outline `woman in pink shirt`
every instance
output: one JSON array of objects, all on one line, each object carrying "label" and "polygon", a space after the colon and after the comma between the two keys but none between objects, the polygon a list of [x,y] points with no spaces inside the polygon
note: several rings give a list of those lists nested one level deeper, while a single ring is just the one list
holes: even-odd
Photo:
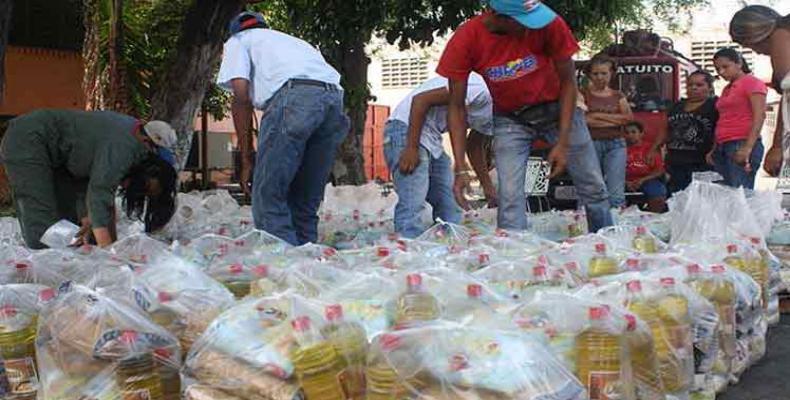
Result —
[{"label": "woman in pink shirt", "polygon": [[739,52],[731,48],[725,48],[714,54],[714,64],[719,75],[729,82],[722,93],[716,105],[719,113],[719,118],[716,129],[716,145],[708,157],[708,162],[713,164],[717,172],[723,176],[725,184],[732,187],[744,187],[753,190],[756,173],[762,160],[764,149],[761,140],[761,131],[765,120],[767,87],[762,81],[753,76],[747,63]]}]

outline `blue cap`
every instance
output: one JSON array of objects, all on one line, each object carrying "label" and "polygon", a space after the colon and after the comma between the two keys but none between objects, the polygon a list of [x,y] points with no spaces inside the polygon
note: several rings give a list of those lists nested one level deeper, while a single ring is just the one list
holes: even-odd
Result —
[{"label": "blue cap", "polygon": [[269,28],[262,14],[255,12],[243,12],[232,19],[229,25],[229,31],[231,36],[241,31],[252,28]]},{"label": "blue cap", "polygon": [[556,19],[557,15],[554,11],[539,0],[489,0],[489,6],[498,13],[507,15],[515,19],[520,23],[530,29],[541,29],[548,25]]},{"label": "blue cap", "polygon": [[174,153],[170,150],[166,148],[162,147],[157,147],[156,150],[158,157],[170,164],[174,169],[178,170],[177,160]]}]

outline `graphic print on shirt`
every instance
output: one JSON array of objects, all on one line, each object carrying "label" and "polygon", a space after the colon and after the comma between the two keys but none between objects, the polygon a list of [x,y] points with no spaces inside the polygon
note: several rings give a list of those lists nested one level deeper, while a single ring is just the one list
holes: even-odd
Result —
[{"label": "graphic print on shirt", "polygon": [[523,57],[508,62],[503,65],[490,67],[485,70],[485,75],[487,79],[493,82],[502,82],[517,79],[527,75],[537,70],[539,65],[537,58],[532,54],[528,54]]},{"label": "graphic print on shirt", "polygon": [[712,132],[713,127],[713,123],[710,119],[700,115],[692,113],[681,113],[669,116],[669,123],[672,133],[666,148],[673,150],[696,150],[702,147],[708,139],[705,136],[705,132]]}]

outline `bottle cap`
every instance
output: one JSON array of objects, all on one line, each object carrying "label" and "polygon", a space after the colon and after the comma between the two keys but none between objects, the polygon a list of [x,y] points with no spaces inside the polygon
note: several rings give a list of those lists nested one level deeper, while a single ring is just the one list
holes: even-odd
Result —
[{"label": "bottle cap", "polygon": [[467,293],[470,298],[480,298],[482,295],[482,286],[478,284],[469,284],[467,287]]},{"label": "bottle cap", "polygon": [[632,293],[642,292],[642,288],[641,281],[637,280],[631,280],[633,281],[629,281],[626,285],[628,291]]},{"label": "bottle cap", "polygon": [[410,287],[417,287],[422,285],[422,276],[419,274],[411,274],[407,275],[407,285]]},{"label": "bottle cap", "polygon": [[30,266],[28,263],[24,262],[18,262],[15,264],[15,268],[18,270],[23,270],[29,268]]},{"label": "bottle cap", "polygon": [[39,292],[39,300],[43,302],[49,301],[50,300],[54,298],[56,294],[55,290],[51,288],[47,288],[42,290]]},{"label": "bottle cap", "polygon": [[572,271],[578,271],[578,263],[576,262],[569,262],[564,265],[567,270]]},{"label": "bottle cap", "polygon": [[592,320],[602,320],[608,317],[608,309],[604,307],[600,306],[602,307],[590,307],[589,310],[589,318]]},{"label": "bottle cap", "polygon": [[630,333],[631,332],[635,330],[637,326],[637,321],[636,317],[632,314],[627,314],[624,316],[627,322],[627,329]]},{"label": "bottle cap", "polygon": [[382,334],[379,338],[379,343],[382,349],[386,351],[391,351],[397,349],[400,345],[400,336],[393,334]]},{"label": "bottle cap", "polygon": [[662,286],[667,287],[674,286],[675,284],[675,279],[672,277],[665,277],[660,279]]},{"label": "bottle cap", "polygon": [[545,266],[543,265],[539,265],[534,267],[533,268],[533,277],[539,278],[544,277],[547,275],[547,270]]},{"label": "bottle cap", "polygon": [[162,291],[163,292],[159,292],[157,296],[160,303],[165,303],[173,300],[173,298],[172,294],[168,292]]},{"label": "bottle cap", "polygon": [[326,306],[325,311],[325,316],[326,320],[332,322],[340,320],[343,318],[343,307],[339,304],[334,304]]},{"label": "bottle cap", "polygon": [[711,266],[711,272],[718,274],[723,274],[726,270],[726,268],[722,265],[715,265]]},{"label": "bottle cap", "polygon": [[307,316],[301,316],[292,320],[291,324],[293,329],[298,332],[305,332],[310,329],[311,325],[311,319]]},{"label": "bottle cap", "polygon": [[230,273],[235,275],[243,272],[243,266],[240,264],[236,263],[229,266],[229,269]]},{"label": "bottle cap", "polygon": [[478,255],[478,263],[481,265],[485,265],[489,263],[490,261],[490,256],[486,253],[482,253]]},{"label": "bottle cap", "polygon": [[630,258],[626,260],[626,267],[630,270],[637,270],[639,269],[639,265],[640,263],[638,259],[632,258]]},{"label": "bottle cap", "polygon": [[606,253],[606,245],[603,243],[597,243],[595,246],[595,252],[601,254]]},{"label": "bottle cap", "polygon": [[11,318],[15,317],[17,313],[17,309],[15,306],[11,305],[4,305],[0,307],[0,316],[4,318]]},{"label": "bottle cap", "polygon": [[687,272],[691,275],[695,275],[701,273],[701,267],[699,264],[693,263],[695,264],[690,264],[686,266]]},{"label": "bottle cap", "polygon": [[262,264],[253,268],[253,273],[258,277],[264,278],[268,276],[268,269],[269,269],[267,265]]},{"label": "bottle cap", "polygon": [[387,257],[390,255],[390,249],[386,247],[382,246],[377,248],[377,256],[382,258]]},{"label": "bottle cap", "polygon": [[647,230],[645,226],[638,226],[636,229],[636,233],[639,235],[643,235],[647,234]]},{"label": "bottle cap", "polygon": [[738,246],[735,244],[729,244],[726,249],[728,254],[733,254],[738,252]]}]

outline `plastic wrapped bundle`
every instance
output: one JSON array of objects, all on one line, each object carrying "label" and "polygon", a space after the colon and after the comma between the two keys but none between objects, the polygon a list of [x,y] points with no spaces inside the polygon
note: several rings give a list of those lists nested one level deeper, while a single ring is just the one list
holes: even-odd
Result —
[{"label": "plastic wrapped bundle", "polygon": [[150,321],[137,310],[81,286],[74,286],[71,290],[60,294],[49,307],[43,309],[40,318],[36,351],[42,386],[40,397],[51,399],[108,399],[141,398],[172,400],[180,398],[180,381],[179,374],[181,355],[177,339],[162,328]]},{"label": "plastic wrapped bundle", "polygon": [[173,247],[174,254],[205,269],[216,260],[227,255],[234,246],[232,238],[213,234],[209,234],[194,239],[190,241],[180,242],[176,242]]},{"label": "plastic wrapped bundle", "polygon": [[416,239],[422,241],[427,241],[449,246],[454,245],[467,246],[470,236],[470,231],[460,225],[444,222],[439,222]]},{"label": "plastic wrapped bundle", "polygon": [[635,227],[629,226],[614,226],[605,228],[599,231],[599,235],[609,238],[619,248],[638,252],[642,254],[651,254],[663,252],[667,249],[667,245],[650,232],[645,225],[640,225]]},{"label": "plastic wrapped bundle", "polygon": [[586,234],[588,231],[587,222],[584,213],[576,211],[570,211],[564,212],[553,211],[545,213],[540,213],[530,216],[530,225],[529,230],[547,240],[559,242]]},{"label": "plastic wrapped bundle", "polygon": [[347,282],[352,279],[354,273],[337,268],[330,264],[312,260],[299,261],[288,267],[280,269],[270,268],[259,269],[258,273],[261,277],[252,283],[252,295],[259,296],[265,296],[289,290],[307,297],[318,297],[324,292],[339,285]]},{"label": "plastic wrapped bundle", "polygon": [[[637,356],[632,350],[646,351],[649,355],[652,344],[649,328],[633,315],[619,307],[606,305],[596,301],[559,293],[541,293],[532,300],[515,310],[512,316],[514,322],[523,330],[529,333],[537,333],[546,335],[552,349],[569,371],[573,372],[586,388],[590,399],[601,400],[614,398],[627,400],[637,399],[631,365],[632,357]],[[633,345],[640,344],[639,348]]]},{"label": "plastic wrapped bundle", "polygon": [[[297,363],[293,355],[300,342],[291,321],[301,318],[307,318],[312,321],[306,329],[319,329],[323,320],[323,305],[294,294],[286,293],[279,295],[257,299],[250,298],[229,309],[219,316],[193,346],[186,361],[184,375],[192,382],[208,386],[239,398],[254,399],[290,400],[300,391],[297,376]],[[338,356],[335,352],[331,357]]]},{"label": "plastic wrapped bundle", "polygon": [[513,300],[522,301],[529,300],[539,291],[551,290],[558,291],[563,291],[575,285],[569,274],[565,273],[564,269],[553,267],[544,262],[533,263],[531,268],[525,267],[524,263],[505,261],[488,266],[474,273],[475,277],[487,283],[489,287],[499,295]]},{"label": "plastic wrapped bundle", "polygon": [[[611,277],[606,285],[595,287],[591,286],[585,287],[582,291],[602,299],[620,303],[649,325],[652,333],[658,361],[660,377],[666,391],[674,395],[684,397],[693,389],[695,370],[703,374],[709,371],[710,365],[695,365],[695,361],[707,354],[714,355],[712,348],[715,344],[713,335],[718,319],[716,312],[712,305],[684,283],[672,276],[660,275],[648,278],[644,274],[630,273]],[[706,364],[712,364],[712,357],[708,357]],[[635,366],[635,374],[639,376],[640,372]]]},{"label": "plastic wrapped bundle", "polygon": [[506,260],[496,249],[480,244],[482,245],[475,245],[470,248],[461,250],[460,252],[449,254],[443,259],[449,267],[460,271],[473,272],[484,268],[492,264]]},{"label": "plastic wrapped bundle", "polygon": [[39,388],[39,384],[35,352],[36,333],[38,316],[41,306],[51,300],[55,294],[54,290],[41,285],[20,284],[0,285],[0,356],[4,365],[3,378],[7,380],[7,388],[2,393],[14,399],[35,399]]},{"label": "plastic wrapped bundle", "polygon": [[482,234],[488,234],[493,232],[496,225],[497,209],[493,208],[485,208],[481,209],[471,210],[464,213],[462,225],[468,229],[479,232]]},{"label": "plastic wrapped bundle", "polygon": [[156,323],[165,328],[179,339],[184,352],[188,351],[192,344],[205,330],[213,319],[234,303],[233,293],[194,266],[174,256],[160,258],[149,266],[142,268],[136,272],[132,291],[135,302]]},{"label": "plastic wrapped bundle", "polygon": [[622,272],[622,263],[629,254],[617,249],[605,238],[595,235],[582,236],[580,241],[566,242],[561,248],[545,252],[552,265],[565,265],[569,263],[574,263],[579,266],[579,274],[586,280],[599,278],[604,276],[616,274]]},{"label": "plastic wrapped bundle", "polygon": [[670,219],[667,214],[658,214],[641,211],[638,207],[632,206],[615,214],[617,221],[617,225],[622,226],[629,226],[634,227],[641,226],[645,226],[651,234],[655,236],[665,243],[669,242],[671,234]]},{"label": "plastic wrapped bundle", "polygon": [[345,281],[332,286],[322,293],[320,300],[328,304],[337,304],[341,306],[346,320],[360,324],[365,330],[368,338],[370,339],[388,330],[393,323],[394,317],[394,299],[399,290],[398,285],[393,278],[375,272],[373,273],[357,274]]},{"label": "plastic wrapped bundle", "polygon": [[540,237],[533,233],[508,231],[497,229],[493,235],[480,235],[471,238],[468,243],[471,248],[482,246],[496,250],[497,257],[515,259],[522,259],[528,256],[541,254],[551,249],[557,248],[556,244]]},{"label": "plastic wrapped bundle", "polygon": [[380,335],[374,342],[368,360],[366,371],[368,382],[367,399],[377,400],[409,398],[456,399],[524,399],[560,398],[574,400],[587,398],[582,386],[561,363],[528,335],[512,331],[502,331],[480,327],[460,327],[453,325],[437,325]]},{"label": "plastic wrapped bundle", "polygon": [[169,247],[166,243],[160,241],[152,238],[144,234],[122,238],[111,246],[110,251],[114,254],[119,256],[126,260],[138,264],[146,264],[161,257],[165,257],[171,254]]}]

